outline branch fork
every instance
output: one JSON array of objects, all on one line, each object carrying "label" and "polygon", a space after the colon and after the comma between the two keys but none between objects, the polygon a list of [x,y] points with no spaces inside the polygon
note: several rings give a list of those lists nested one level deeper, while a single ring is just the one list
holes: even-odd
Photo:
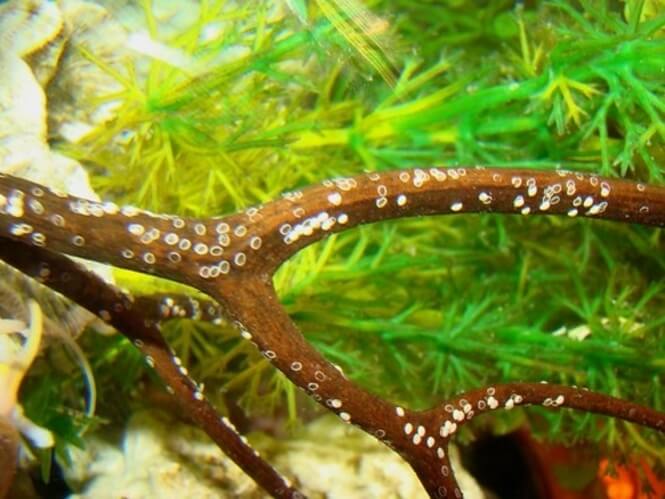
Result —
[{"label": "branch fork", "polygon": [[[516,383],[492,386],[463,394],[430,410],[418,412],[399,407],[358,387],[307,342],[278,300],[272,285],[273,272],[290,256],[315,241],[362,224],[403,217],[483,212],[596,218],[665,227],[665,188],[565,171],[548,172],[533,170],[477,168],[429,168],[365,174],[361,176],[329,180],[315,186],[285,194],[278,200],[221,218],[189,219],[76,198],[18,178],[0,176],[0,258],[76,301],[121,331],[140,349],[190,415],[232,459],[275,497],[302,497],[292,486],[252,450],[230,424],[218,415],[159,333],[159,321],[183,313],[233,321],[243,338],[254,343],[263,355],[299,387],[346,423],[355,424],[395,450],[410,463],[431,497],[463,497],[448,459],[448,445],[460,427],[479,415],[496,410],[508,410],[521,405],[540,405],[553,409],[563,407],[609,415],[665,432],[665,414],[605,395],[571,387],[537,383]],[[137,306],[133,299],[71,261],[64,253],[171,279],[194,287],[210,296],[216,305],[178,304],[178,297],[161,296],[157,307]]]}]

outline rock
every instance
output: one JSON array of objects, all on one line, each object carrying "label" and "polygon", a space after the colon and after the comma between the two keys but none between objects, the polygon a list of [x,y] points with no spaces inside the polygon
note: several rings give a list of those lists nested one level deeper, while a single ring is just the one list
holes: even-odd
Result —
[{"label": "rock", "polygon": [[[123,434],[121,447],[92,436],[86,450],[72,450],[72,466],[65,471],[68,482],[80,485],[81,490],[69,499],[114,499],[118,497],[183,497],[211,498],[224,497],[263,498],[267,495],[216,447],[202,431],[174,421],[168,417],[146,410],[133,414]],[[415,499],[427,497],[410,466],[396,454],[356,428],[342,424],[333,415],[326,415],[307,424],[293,436],[284,440],[272,440],[262,435],[256,442],[261,453],[311,498],[346,499],[377,497],[407,497]],[[468,499],[482,499],[486,497],[477,484],[462,468],[455,451],[452,456],[460,485]]]},{"label": "rock", "polygon": [[112,72],[125,75],[129,54],[125,47],[127,32],[102,6],[89,2],[78,0],[64,0],[60,2],[67,35],[67,46],[61,57],[57,77],[47,86],[49,135],[53,138],[62,139],[75,144],[91,130],[114,116],[113,110],[118,106],[111,100],[99,105],[93,103],[101,97],[122,91],[122,83],[110,73]]},{"label": "rock", "polygon": [[[28,63],[22,58],[33,56],[44,50],[63,31],[62,16],[54,3],[29,1],[7,3],[0,12],[0,27],[8,42],[0,48],[0,65],[4,74],[0,81],[0,171],[32,180],[89,199],[98,199],[89,184],[86,172],[75,161],[52,152],[47,144],[47,102],[43,89]],[[42,36],[36,36],[35,32],[43,30]]]},{"label": "rock", "polygon": [[116,441],[109,442],[97,436],[88,436],[85,449],[71,449],[71,465],[65,469],[66,479],[73,486],[80,485],[81,490],[68,499],[116,499],[120,497],[162,498],[171,497],[193,497],[203,499],[212,499],[222,497],[241,497],[249,499],[263,497],[256,485],[207,438],[200,430],[175,422],[167,416],[144,410],[133,414],[122,436],[120,446]]},{"label": "rock", "polygon": [[58,61],[64,46],[64,26],[62,16],[60,11],[55,3],[36,0],[27,0],[20,2],[10,2],[0,6],[0,33],[2,33],[3,52],[9,52],[17,55],[25,60],[32,68],[39,83],[44,86],[49,82],[55,73]]},{"label": "rock", "polygon": [[2,49],[0,53],[0,63],[4,76],[0,80],[0,170],[11,173],[34,161],[41,160],[46,151],[45,97],[29,66],[16,54]]}]

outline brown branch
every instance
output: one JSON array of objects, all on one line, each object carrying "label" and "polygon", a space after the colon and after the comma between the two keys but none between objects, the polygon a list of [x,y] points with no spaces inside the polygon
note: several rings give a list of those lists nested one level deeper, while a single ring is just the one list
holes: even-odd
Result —
[{"label": "brown branch", "polygon": [[[432,168],[369,174],[334,180],[304,190],[285,194],[280,200],[223,218],[204,220],[185,219],[69,197],[19,179],[0,177],[0,235],[31,244],[169,278],[195,287],[219,301],[225,317],[234,320],[243,337],[254,342],[261,352],[296,384],[346,422],[354,423],[395,449],[411,464],[432,497],[462,497],[447,459],[447,449],[452,421],[436,411],[415,412],[390,404],[356,386],[322,356],[305,339],[280,304],[272,288],[271,277],[282,262],[302,248],[331,234],[365,223],[410,216],[475,212],[493,212],[525,215],[552,214],[613,220],[665,227],[665,188],[572,173],[473,168]],[[510,389],[520,386],[522,399],[541,404],[549,398],[558,403],[560,395],[576,408],[625,418],[661,429],[662,414],[591,392],[561,392],[559,387],[534,389],[531,384],[495,387],[503,397],[510,397]],[[504,408],[510,398],[500,398]]]},{"label": "brown branch", "polygon": [[264,356],[316,401],[337,415],[344,422],[358,426],[402,455],[417,473],[426,489],[435,497],[447,490],[458,490],[447,456],[447,444],[428,427],[424,434],[423,418],[419,413],[394,405],[371,394],[348,380],[339,368],[331,364],[310,346],[279,302],[270,282],[247,278],[233,295],[226,297],[230,315],[235,321],[243,336],[253,342]]},{"label": "brown branch", "polygon": [[498,384],[482,389],[470,391],[460,395],[433,409],[424,413],[425,417],[432,420],[442,436],[451,437],[457,430],[477,416],[497,410],[511,410],[519,406],[539,405],[548,409],[569,408],[609,416],[621,419],[660,431],[665,431],[665,414],[643,406],[607,395],[580,388],[542,382],[540,383],[514,383]]},{"label": "brown branch", "polygon": [[665,227],[665,188],[574,173],[499,169],[433,168],[428,170],[402,170],[327,181],[320,185],[285,194],[282,199],[219,219],[186,219],[171,215],[158,215],[131,207],[120,208],[114,204],[89,201],[58,193],[23,179],[0,176],[0,233],[26,243],[130,269],[155,274],[200,288],[222,287],[233,278],[251,274],[269,277],[280,264],[300,249],[331,234],[362,224],[389,219],[424,215],[486,212],[531,215],[559,214],[574,217],[587,217]]},{"label": "brown branch", "polygon": [[189,417],[206,432],[225,453],[260,485],[275,497],[303,497],[289,483],[252,449],[246,440],[225,417],[221,417],[204,396],[199,386],[187,374],[187,370],[173,353],[163,338],[155,322],[144,317],[141,310],[128,295],[68,258],[39,248],[28,246],[0,237],[0,259],[49,287],[61,293],[98,316],[126,336],[145,356],[146,360],[166,384],[167,388]]}]

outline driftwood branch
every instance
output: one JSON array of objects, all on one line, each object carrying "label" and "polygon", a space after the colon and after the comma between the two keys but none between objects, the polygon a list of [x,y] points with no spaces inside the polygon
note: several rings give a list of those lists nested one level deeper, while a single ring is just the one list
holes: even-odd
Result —
[{"label": "driftwood branch", "polygon": [[166,384],[167,388],[191,420],[204,430],[213,441],[236,463],[266,490],[276,497],[303,497],[253,449],[227,418],[221,417],[205,397],[199,385],[188,376],[187,370],[169,347],[160,332],[157,317],[143,314],[142,307],[155,300],[145,298],[138,304],[133,298],[65,256],[35,247],[31,247],[6,239],[0,239],[0,258],[12,266],[91,311],[125,335],[144,355],[148,364],[152,367]]},{"label": "driftwood branch", "polygon": [[[16,178],[0,177],[0,237],[53,252],[70,254],[168,278],[195,287],[218,302],[224,317],[234,322],[242,336],[255,344],[264,356],[318,402],[346,422],[355,424],[396,450],[411,464],[431,497],[462,497],[447,457],[448,443],[460,426],[479,414],[496,409],[510,409],[516,405],[537,404],[552,408],[566,407],[618,417],[664,431],[665,414],[631,403],[581,389],[545,384],[520,383],[483,388],[424,412],[411,411],[374,396],[345,378],[342,372],[318,353],[305,339],[280,304],[272,286],[272,276],[281,263],[302,248],[329,235],[362,224],[401,217],[478,212],[594,218],[656,226],[665,226],[665,188],[568,172],[471,168],[431,168],[368,174],[326,181],[320,185],[285,194],[280,200],[217,219],[190,219],[150,213],[136,208],[82,200]],[[147,351],[167,382],[191,388],[189,382],[178,378],[178,364],[161,338],[157,351]],[[92,302],[88,308],[104,318],[115,319],[116,302]],[[144,326],[134,319],[125,325],[135,336]],[[263,463],[256,461],[243,466],[251,475]],[[274,481],[268,489],[275,495]],[[71,284],[62,285],[64,293]]]}]

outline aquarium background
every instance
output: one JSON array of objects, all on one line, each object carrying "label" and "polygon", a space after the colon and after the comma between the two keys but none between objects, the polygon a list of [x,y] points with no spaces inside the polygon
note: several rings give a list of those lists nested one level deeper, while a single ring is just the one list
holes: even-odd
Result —
[{"label": "aquarium background", "polygon": [[[0,5],[1,36],[28,65],[44,94],[40,139],[45,156],[20,154],[23,140],[3,143],[33,169],[49,162],[58,178],[64,169],[50,154],[79,164],[91,187],[101,198],[185,216],[215,216],[277,198],[281,193],[335,176],[419,166],[477,165],[575,170],[662,184],[665,156],[665,3],[659,0],[554,2],[493,0],[482,1],[324,0],[38,2],[29,0]],[[604,222],[544,217],[465,215],[400,220],[364,227],[331,237],[300,252],[281,268],[275,280],[281,299],[308,339],[354,381],[393,402],[424,409],[456,393],[501,381],[547,381],[585,387],[665,410],[662,391],[665,370],[663,274],[665,263],[660,230]],[[57,462],[66,469],[73,447],[84,446],[88,434],[121,429],[136,412],[154,406],[168,409],[157,380],[138,352],[120,336],[73,331],[91,367],[88,374],[63,342],[52,341],[24,384],[20,397],[28,416],[55,434]],[[264,429],[276,439],[287,439],[322,412],[227,326],[183,320],[169,323],[166,334],[176,352],[223,413],[242,414],[249,430]],[[457,441],[470,445],[487,434],[502,435],[524,427],[546,441],[582,446],[590,462],[644,463],[659,476],[664,476],[663,436],[625,423],[573,411],[520,410],[479,418]],[[194,293],[171,283],[113,268],[115,282],[137,294],[168,290]],[[580,476],[565,471],[559,478],[574,489],[599,480],[596,465]],[[90,412],[90,384],[96,386],[96,411]],[[20,133],[38,133],[29,119]],[[17,168],[6,151],[3,167]],[[50,459],[39,455],[46,476]]]}]

